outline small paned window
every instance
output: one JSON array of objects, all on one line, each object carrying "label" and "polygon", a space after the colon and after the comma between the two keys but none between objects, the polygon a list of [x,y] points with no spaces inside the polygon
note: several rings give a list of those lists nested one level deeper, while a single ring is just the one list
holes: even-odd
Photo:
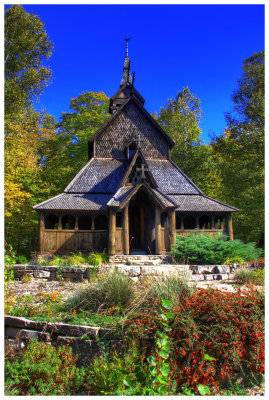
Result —
[{"label": "small paned window", "polygon": [[58,229],[59,223],[59,217],[54,214],[50,214],[45,217],[45,229]]},{"label": "small paned window", "polygon": [[94,219],[95,230],[107,230],[108,228],[108,218],[104,215],[99,215]]},{"label": "small paned window", "polygon": [[199,223],[199,228],[202,229],[211,229],[212,227],[211,218],[207,216],[202,216],[201,218],[200,216]]},{"label": "small paned window", "polygon": [[180,216],[176,215],[176,229],[181,229],[181,217]]},{"label": "small paned window", "polygon": [[71,215],[66,215],[62,217],[62,229],[71,230],[75,229],[75,217]]},{"label": "small paned window", "polygon": [[168,216],[166,212],[163,212],[161,215],[161,227],[163,228],[167,228],[168,226]]},{"label": "small paned window", "polygon": [[116,227],[122,227],[122,212],[120,211],[119,210],[116,214]]},{"label": "small paned window", "polygon": [[129,147],[128,152],[128,158],[131,159],[132,155],[133,155],[136,148],[136,145],[135,144],[131,144]]},{"label": "small paned window", "polygon": [[89,215],[81,215],[78,219],[78,229],[81,230],[89,230],[91,229],[92,219]]},{"label": "small paned window", "polygon": [[195,217],[191,216],[186,216],[183,221],[184,229],[196,229],[196,221]]}]

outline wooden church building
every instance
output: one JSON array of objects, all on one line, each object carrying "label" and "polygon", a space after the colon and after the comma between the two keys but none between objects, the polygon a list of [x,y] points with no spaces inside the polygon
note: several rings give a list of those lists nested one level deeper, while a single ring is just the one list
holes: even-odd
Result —
[{"label": "wooden church building", "polygon": [[41,254],[98,251],[106,251],[110,254],[130,254],[134,253],[161,254],[169,251],[175,242],[176,234],[186,235],[192,232],[198,233],[205,232],[213,236],[220,232],[228,234],[233,239],[231,213],[239,210],[205,195],[170,159],[170,151],[174,145],[173,141],[144,108],[145,100],[134,87],[133,79],[130,73],[130,60],[128,56],[128,42],[126,42],[126,55],[124,61],[123,74],[119,90],[111,97],[109,109],[110,117],[89,141],[89,161],[74,178],[62,193],[33,207],[39,214],[39,250]]}]

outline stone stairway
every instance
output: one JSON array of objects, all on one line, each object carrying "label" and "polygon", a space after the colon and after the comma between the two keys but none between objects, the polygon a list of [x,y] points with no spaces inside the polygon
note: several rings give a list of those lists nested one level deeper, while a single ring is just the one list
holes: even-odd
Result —
[{"label": "stone stairway", "polygon": [[167,255],[140,255],[142,254],[136,255],[132,254],[130,255],[114,255],[109,257],[110,264],[111,263],[115,264],[136,265],[152,265],[171,264],[172,260],[171,256]]},{"label": "stone stairway", "polygon": [[110,256],[110,266],[111,264],[130,277],[135,281],[142,280],[151,277],[166,276],[175,274],[184,277],[189,280],[191,276],[192,272],[187,265],[180,265],[172,264],[172,260],[171,256],[167,255],[117,255],[113,256]]}]

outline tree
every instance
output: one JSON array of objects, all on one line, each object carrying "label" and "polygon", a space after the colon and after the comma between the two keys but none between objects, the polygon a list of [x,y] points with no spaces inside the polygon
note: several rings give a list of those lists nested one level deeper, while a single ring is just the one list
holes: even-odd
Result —
[{"label": "tree", "polygon": [[44,88],[50,82],[51,71],[41,63],[51,55],[52,46],[44,27],[44,23],[35,15],[27,13],[21,5],[12,5],[5,13],[5,225],[6,241],[12,244],[16,251],[29,255],[30,249],[34,250],[37,240],[37,216],[31,207],[35,203],[44,200],[49,191],[45,181],[40,180],[42,167],[39,161],[38,154],[41,143],[49,140],[48,136],[42,131],[43,115],[35,111],[33,107],[33,99],[39,96]]},{"label": "tree", "polygon": [[67,170],[69,165],[70,170],[65,179],[66,182],[73,178],[76,173],[83,167],[88,160],[88,140],[99,128],[109,116],[108,112],[109,98],[104,93],[90,92],[84,92],[76,98],[71,99],[70,107],[72,111],[68,113],[62,113],[61,119],[59,125],[59,139],[62,144],[62,151],[66,152],[64,156]]},{"label": "tree", "polygon": [[218,169],[223,182],[222,199],[239,208],[241,212],[234,215],[234,226],[236,235],[240,238],[246,241],[253,240],[257,242],[261,245],[264,234],[264,93],[264,52],[256,53],[250,58],[243,62],[243,75],[238,81],[238,88],[234,92],[232,96],[234,107],[231,113],[226,114],[227,129],[225,130],[224,134],[212,141],[213,151],[217,160]]},{"label": "tree", "polygon": [[5,13],[5,111],[6,115],[13,114],[27,107],[31,106],[33,98],[39,96],[44,88],[49,82],[51,77],[51,73],[50,69],[41,63],[51,55],[52,45],[44,27],[44,23],[36,15],[27,13],[21,5],[12,5]]},{"label": "tree", "polygon": [[189,88],[185,87],[183,90],[178,92],[175,99],[171,98],[165,107],[161,108],[159,116],[155,119],[160,123],[171,138],[176,142],[171,152],[171,158],[196,185],[209,196],[214,196],[216,192],[216,183],[218,179],[215,171],[213,167],[212,152],[212,148],[204,144],[201,138],[201,127],[200,127],[202,115],[201,110],[201,104],[199,98],[190,92]]}]

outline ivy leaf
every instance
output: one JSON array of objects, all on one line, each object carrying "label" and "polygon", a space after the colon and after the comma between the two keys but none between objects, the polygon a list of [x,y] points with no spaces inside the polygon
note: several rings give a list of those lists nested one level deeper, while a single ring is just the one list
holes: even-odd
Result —
[{"label": "ivy leaf", "polygon": [[152,356],[151,356],[147,358],[147,361],[154,366],[156,366],[156,358]]},{"label": "ivy leaf", "polygon": [[162,374],[163,375],[167,377],[169,375],[170,371],[170,366],[167,364],[163,365],[161,368],[160,366],[160,370]]},{"label": "ivy leaf", "polygon": [[199,383],[197,387],[200,394],[203,395],[211,394],[209,387],[205,385],[200,384]]},{"label": "ivy leaf", "polygon": [[160,376],[158,376],[157,379],[160,383],[164,385],[168,383]]},{"label": "ivy leaf", "polygon": [[162,298],[161,297],[162,304],[164,308],[169,309],[172,307],[172,302],[169,300],[165,300]]},{"label": "ivy leaf", "polygon": [[213,361],[217,361],[216,360],[215,358],[210,356],[207,354],[205,354],[204,357],[205,360]]},{"label": "ivy leaf", "polygon": [[166,359],[169,357],[169,352],[165,351],[167,350],[161,349],[158,353],[161,358]]},{"label": "ivy leaf", "polygon": [[175,317],[175,314],[171,313],[172,312],[167,312],[166,315],[167,318],[172,319]]},{"label": "ivy leaf", "polygon": [[127,377],[128,378],[123,379],[123,383],[125,386],[129,386],[128,387],[132,385],[132,380],[131,379]]}]

